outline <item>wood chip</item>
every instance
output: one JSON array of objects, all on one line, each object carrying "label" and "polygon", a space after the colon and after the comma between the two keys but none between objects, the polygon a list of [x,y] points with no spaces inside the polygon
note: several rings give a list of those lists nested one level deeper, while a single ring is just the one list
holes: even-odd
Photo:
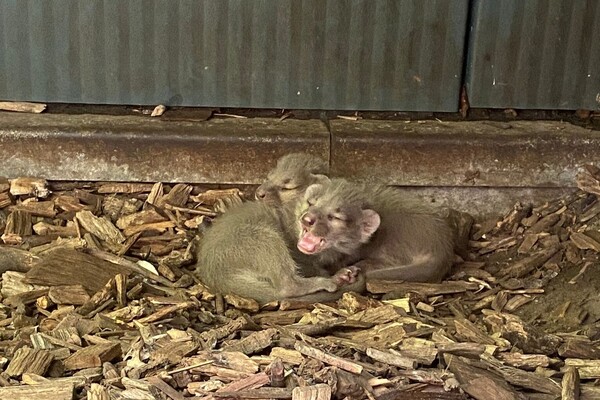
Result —
[{"label": "wood chip", "polygon": [[104,241],[117,244],[121,244],[125,241],[125,237],[108,219],[94,216],[90,211],[84,210],[77,212],[76,217],[81,226],[96,237]]},{"label": "wood chip", "polygon": [[443,294],[450,294],[476,290],[480,287],[474,283],[457,281],[455,282],[446,282],[442,284],[407,282],[402,283],[391,281],[372,280],[367,282],[367,290],[371,293],[375,294],[380,293],[399,292],[406,293],[415,292],[425,296],[433,296]]},{"label": "wood chip", "polygon": [[508,365],[530,371],[532,371],[539,367],[550,367],[551,360],[548,356],[539,354],[526,354],[514,352],[509,353],[504,353],[498,354],[498,360],[499,359]]},{"label": "wood chip", "polygon": [[31,386],[24,385],[18,386],[0,387],[0,400],[29,400],[33,399],[56,400],[73,400],[75,395],[75,387],[73,383],[55,382],[52,382],[43,384]]},{"label": "wood chip", "polygon": [[571,240],[576,247],[582,250],[591,249],[597,252],[600,252],[600,243],[584,233],[573,233],[569,236]]},{"label": "wood chip", "polygon": [[581,379],[600,379],[600,360],[588,360],[582,359],[568,358],[564,360],[565,364],[565,370],[572,366],[578,369],[579,375]]},{"label": "wood chip", "polygon": [[117,343],[109,343],[105,344],[99,344],[86,347],[76,352],[64,361],[65,370],[69,371],[102,366],[104,362],[112,361],[114,359],[121,356],[121,346]]},{"label": "wood chip", "polygon": [[28,213],[34,216],[39,216],[43,217],[52,218],[56,216],[57,212],[55,209],[54,202],[50,201],[28,201],[30,202],[25,202],[9,207],[9,211],[23,211]]},{"label": "wood chip", "polygon": [[295,365],[300,365],[304,359],[302,355],[299,351],[287,349],[280,347],[273,347],[270,352],[270,356],[274,358],[279,358],[285,363]]},{"label": "wood chip", "polygon": [[367,348],[366,353],[367,355],[376,361],[406,369],[415,369],[417,364],[416,360],[396,354],[391,353],[382,351],[372,348]]},{"label": "wood chip", "polygon": [[10,181],[10,192],[13,196],[30,195],[35,197],[44,198],[48,196],[50,192],[48,188],[48,183],[45,179],[26,177],[17,178]]},{"label": "wood chip", "polygon": [[566,370],[562,382],[562,390],[561,395],[562,400],[578,400],[580,397],[580,379],[578,369],[572,366],[568,366]]},{"label": "wood chip", "polygon": [[157,105],[152,111],[150,116],[153,117],[158,117],[163,115],[166,110],[166,106],[162,105]]},{"label": "wood chip", "polygon": [[0,274],[1,274],[7,271],[16,272],[27,272],[38,259],[40,258],[29,252],[22,249],[0,246]]},{"label": "wood chip", "polygon": [[87,400],[110,400],[110,396],[107,388],[104,387],[96,383],[92,383],[88,392],[87,396]]},{"label": "wood chip", "polygon": [[554,246],[540,251],[526,258],[516,262],[509,267],[498,272],[500,276],[522,277],[543,265],[546,261],[560,250],[560,246]]},{"label": "wood chip", "polygon": [[331,386],[324,384],[318,384],[313,386],[299,387],[294,388],[292,392],[292,400],[327,400],[331,399],[332,393]]},{"label": "wood chip", "polygon": [[521,319],[514,315],[502,313],[489,313],[483,320],[492,327],[492,331],[497,333],[508,340],[514,345],[528,353],[534,353],[550,355],[554,353],[559,346],[561,342],[560,338],[551,334],[547,334],[532,326],[524,323]]},{"label": "wood chip", "polygon": [[7,218],[6,225],[2,239],[5,244],[11,244],[15,245],[23,243],[23,238],[32,235],[32,218],[30,213],[17,210],[10,213]]},{"label": "wood chip", "polygon": [[125,193],[129,194],[150,192],[152,190],[153,184],[139,183],[107,183],[100,186],[97,191],[101,194],[112,193]]},{"label": "wood chip", "polygon": [[225,346],[223,350],[232,351],[239,351],[247,355],[253,354],[261,351],[271,345],[277,332],[275,328],[268,329],[253,333],[239,341],[235,343]]},{"label": "wood chip", "polygon": [[44,376],[53,360],[53,357],[50,351],[38,349],[32,349],[28,347],[23,347],[17,350],[13,358],[7,367],[6,372],[9,376],[14,377],[20,376],[24,373],[29,373]]},{"label": "wood chip", "polygon": [[158,376],[153,376],[148,378],[148,382],[157,388],[163,393],[167,396],[174,400],[184,400],[185,398],[183,395],[166,383]]},{"label": "wood chip", "polygon": [[63,304],[82,305],[90,299],[90,296],[82,285],[70,285],[68,286],[64,285],[62,286],[55,286],[50,288],[48,295],[49,299],[55,304]]},{"label": "wood chip", "polygon": [[31,269],[27,274],[27,282],[40,285],[54,286],[63,285],[67,283],[80,285],[91,293],[94,293],[102,288],[109,279],[124,271],[128,272],[127,269],[118,266],[90,255],[73,250],[64,250],[59,252],[53,252],[42,257]]},{"label": "wood chip", "polygon": [[0,110],[16,112],[30,113],[34,113],[38,114],[43,112],[47,108],[46,104],[41,103],[21,102],[12,102],[2,101],[0,104]]},{"label": "wood chip", "polygon": [[147,317],[141,319],[136,322],[142,324],[146,324],[158,321],[164,318],[168,315],[176,312],[182,310],[196,306],[195,302],[190,301],[188,302],[183,302],[162,308]]},{"label": "wood chip", "polygon": [[339,357],[328,354],[318,349],[297,341],[294,346],[295,349],[301,353],[312,358],[316,359],[325,363],[356,374],[360,374],[364,368],[361,365],[351,362]]},{"label": "wood chip", "polygon": [[476,399],[513,400],[520,400],[521,398],[516,390],[510,387],[503,378],[484,369],[468,365],[464,359],[456,356],[446,355],[445,358],[448,368],[456,377],[464,391]]},{"label": "wood chip", "polygon": [[164,221],[162,222],[157,222],[145,224],[137,225],[133,225],[128,227],[123,230],[123,234],[128,237],[141,233],[151,232],[152,233],[161,233],[171,228],[173,228],[177,225],[172,221]]}]

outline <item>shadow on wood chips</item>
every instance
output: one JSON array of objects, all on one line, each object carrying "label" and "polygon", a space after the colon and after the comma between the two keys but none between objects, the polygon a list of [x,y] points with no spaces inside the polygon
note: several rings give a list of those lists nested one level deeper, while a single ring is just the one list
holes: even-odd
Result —
[{"label": "shadow on wood chips", "polygon": [[253,300],[213,294],[193,276],[195,239],[209,220],[249,195],[235,188],[210,190],[186,184],[92,183],[54,182],[28,178],[0,181],[0,223],[4,245],[0,246],[1,295],[0,318],[0,399],[124,399],[244,398],[261,399],[513,399],[600,398],[600,347],[600,286],[598,256],[600,249],[600,173],[592,166],[578,178],[579,191],[545,204],[518,204],[500,219],[477,222],[472,229],[469,253],[457,264],[448,280],[440,284],[369,281],[366,294],[346,294],[338,303],[313,305],[283,301],[260,308]]}]

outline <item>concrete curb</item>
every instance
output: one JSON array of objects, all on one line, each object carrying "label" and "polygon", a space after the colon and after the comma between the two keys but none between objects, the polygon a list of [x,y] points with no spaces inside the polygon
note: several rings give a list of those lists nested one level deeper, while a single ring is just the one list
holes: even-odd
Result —
[{"label": "concrete curb", "polygon": [[309,152],[328,160],[330,140],[325,124],[318,120],[234,119],[218,119],[207,121],[170,121],[140,116],[72,115],[47,114],[31,115],[12,113],[0,113],[0,176],[42,176],[49,180],[124,181],[258,184],[279,157],[289,152]]},{"label": "concrete curb", "polygon": [[388,184],[412,186],[475,186],[498,187],[575,187],[575,175],[583,163],[600,163],[600,133],[566,123],[543,121],[517,121],[509,123],[497,123],[484,121],[462,122],[415,121],[409,122],[361,121],[335,121],[330,123],[332,137],[331,160],[331,173],[365,180],[383,176]]},{"label": "concrete curb", "polygon": [[329,160],[332,175],[362,180],[375,180],[404,187],[406,196],[454,207],[480,215],[497,214],[507,209],[517,200],[528,202],[555,197],[574,187],[576,171],[585,163],[600,163],[600,137],[598,133],[566,123],[519,121],[507,123],[480,122],[396,121],[355,121],[331,120],[329,130],[320,120],[236,119],[218,119],[206,121],[177,121],[139,116],[127,116],[0,113],[0,177],[39,176],[51,180],[168,182],[246,185],[259,184],[281,155],[291,152],[308,152]]}]

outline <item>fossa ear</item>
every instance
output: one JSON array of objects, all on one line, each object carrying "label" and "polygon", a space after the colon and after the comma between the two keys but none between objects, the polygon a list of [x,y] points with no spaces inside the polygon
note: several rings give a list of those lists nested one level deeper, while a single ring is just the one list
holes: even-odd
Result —
[{"label": "fossa ear", "polygon": [[375,210],[367,209],[362,211],[362,217],[360,221],[360,226],[361,242],[365,243],[369,240],[372,235],[376,232],[380,225],[381,221],[379,214]]},{"label": "fossa ear", "polygon": [[321,174],[312,174],[311,172],[310,176],[313,183],[322,185],[330,183],[331,181],[329,177],[325,175]]},{"label": "fossa ear", "polygon": [[323,185],[319,183],[315,183],[307,187],[304,197],[307,200],[313,197],[317,194],[322,191],[323,187]]}]

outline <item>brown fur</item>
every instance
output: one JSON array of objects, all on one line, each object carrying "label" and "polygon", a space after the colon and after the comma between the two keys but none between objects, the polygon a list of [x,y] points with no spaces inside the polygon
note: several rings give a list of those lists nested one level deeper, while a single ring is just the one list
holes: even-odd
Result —
[{"label": "brown fur", "polygon": [[[342,269],[333,276],[309,276],[301,273],[297,263],[292,256],[289,246],[293,246],[293,233],[294,219],[293,206],[283,207],[274,207],[258,202],[249,202],[233,209],[216,219],[213,225],[205,234],[200,243],[196,273],[205,284],[214,291],[224,294],[230,293],[254,299],[261,303],[284,299],[292,299],[308,301],[329,301],[339,299],[343,292],[351,290],[361,291],[364,286],[364,279],[352,270]],[[316,271],[313,275],[325,275]]]},{"label": "brown fur", "polygon": [[297,229],[298,247],[323,265],[353,265],[360,268],[367,278],[378,279],[391,279],[426,282],[438,282],[449,272],[453,259],[454,240],[452,231],[445,220],[421,209],[419,205],[407,204],[399,190],[378,185],[362,185],[335,178],[328,184],[313,185],[306,190],[304,206],[297,208],[296,215],[301,221],[301,227]]}]

